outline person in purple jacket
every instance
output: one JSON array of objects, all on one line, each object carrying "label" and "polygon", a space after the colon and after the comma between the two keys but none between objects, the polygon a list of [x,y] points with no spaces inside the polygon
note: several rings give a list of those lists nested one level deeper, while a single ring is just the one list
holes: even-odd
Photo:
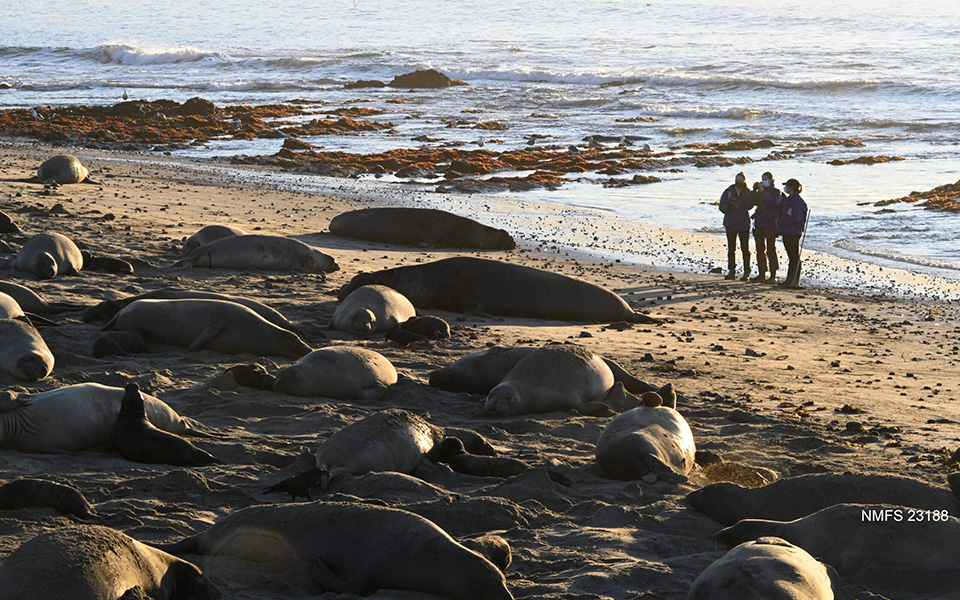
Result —
[{"label": "person in purple jacket", "polygon": [[750,220],[749,210],[754,206],[754,195],[747,186],[745,174],[741,172],[735,176],[735,183],[727,188],[722,194],[719,205],[719,209],[724,215],[723,223],[726,233],[728,248],[728,273],[724,279],[731,280],[736,279],[736,244],[739,237],[743,263],[743,272],[742,281],[747,281],[751,272],[749,242]]},{"label": "person in purple jacket", "polygon": [[785,198],[781,204],[777,227],[789,259],[787,278],[779,285],[795,289],[803,289],[799,282],[800,252],[800,241],[805,229],[808,210],[807,205],[801,196],[802,186],[796,179],[789,179],[784,185]]},{"label": "person in purple jacket", "polygon": [[[754,189],[755,201],[757,208],[752,217],[754,221],[754,236],[757,248],[758,267],[759,271],[758,275],[749,281],[757,282],[776,283],[776,272],[779,266],[776,252],[777,222],[779,215],[779,210],[782,199],[781,193],[775,186],[773,177],[770,172],[765,172],[762,176],[762,183],[754,183]],[[766,278],[768,267],[770,276]]]}]

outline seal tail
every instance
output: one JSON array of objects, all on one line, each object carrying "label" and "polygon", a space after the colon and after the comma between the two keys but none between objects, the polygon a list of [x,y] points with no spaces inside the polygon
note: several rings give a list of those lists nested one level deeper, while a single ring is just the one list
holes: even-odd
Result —
[{"label": "seal tail", "polygon": [[658,319],[637,311],[633,311],[632,315],[630,317],[629,321],[631,322],[645,324],[661,324],[664,322],[660,319]]},{"label": "seal tail", "polygon": [[606,358],[602,358],[613,373],[615,382],[622,383],[625,389],[631,393],[635,394],[658,390],[655,387],[634,377],[628,373],[620,366],[615,362]]},{"label": "seal tail", "polygon": [[167,544],[158,544],[148,543],[150,546],[173,555],[188,554],[199,554],[200,548],[200,539],[203,534],[199,534],[185,538],[178,542]]}]

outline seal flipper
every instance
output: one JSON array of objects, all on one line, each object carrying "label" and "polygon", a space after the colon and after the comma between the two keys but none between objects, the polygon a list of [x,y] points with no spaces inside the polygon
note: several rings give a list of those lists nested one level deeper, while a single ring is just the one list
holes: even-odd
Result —
[{"label": "seal flipper", "polygon": [[658,319],[637,311],[634,311],[630,319],[632,322],[644,324],[661,324],[664,322],[660,319]]},{"label": "seal flipper", "polygon": [[323,591],[330,591],[338,594],[351,593],[368,596],[380,589],[374,580],[366,573],[359,573],[348,579],[344,579],[334,571],[318,556],[313,556],[311,562],[310,577],[315,586]]},{"label": "seal flipper", "polygon": [[41,316],[34,313],[25,313],[25,316],[28,322],[35,327],[39,324],[46,326],[55,326],[58,324],[53,321]]},{"label": "seal flipper", "polygon": [[186,538],[178,542],[167,544],[159,544],[148,542],[143,542],[152,547],[174,555],[187,554],[199,554],[200,550],[200,540],[203,534],[201,533]]},{"label": "seal flipper", "polygon": [[627,372],[617,363],[609,359],[601,357],[605,363],[610,369],[614,376],[615,381],[623,384],[627,391],[635,394],[650,391],[656,391],[655,387],[634,377]]},{"label": "seal flipper", "polygon": [[203,349],[217,338],[226,328],[222,325],[217,326],[210,326],[201,331],[190,344],[187,349],[190,351],[195,351]]},{"label": "seal flipper", "polygon": [[609,414],[612,408],[602,402],[589,402],[583,403],[575,408],[576,411],[587,416],[600,416],[605,413]]},{"label": "seal flipper", "polygon": [[28,403],[25,399],[20,399],[18,392],[8,390],[0,393],[0,412],[7,412]]}]

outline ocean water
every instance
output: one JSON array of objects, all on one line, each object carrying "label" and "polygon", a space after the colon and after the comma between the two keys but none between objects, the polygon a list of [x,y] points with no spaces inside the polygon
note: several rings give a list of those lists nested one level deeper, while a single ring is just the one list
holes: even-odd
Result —
[{"label": "ocean water", "polygon": [[[307,139],[331,149],[367,152],[421,145],[411,138],[425,134],[447,141],[475,142],[482,132],[495,150],[523,147],[532,133],[550,136],[543,143],[571,144],[591,134],[642,136],[655,150],[686,143],[768,138],[787,146],[818,139],[856,138],[864,148],[831,147],[794,160],[660,174],[664,182],[622,189],[603,189],[590,174],[556,192],[527,192],[516,197],[595,207],[635,221],[718,235],[722,216],[713,204],[741,168],[752,182],[768,169],[780,180],[799,178],[812,210],[809,249],[960,280],[960,215],[940,214],[905,205],[880,214],[869,203],[959,180],[960,171],[960,2],[942,1],[843,3],[808,0],[596,1],[473,2],[446,0],[228,1],[145,3],[111,0],[5,0],[0,29],[0,80],[14,87],[0,91],[0,107],[115,103],[125,89],[132,98],[183,100],[198,95],[220,104],[276,102],[296,98],[322,100],[333,108],[361,97],[388,111],[381,118],[398,124],[396,133]],[[420,68],[436,68],[471,85],[439,91],[343,90],[343,83],[359,79],[385,79]],[[215,143],[184,153],[203,156],[276,152],[279,140]],[[446,118],[499,121],[510,128],[494,132],[446,128]],[[827,160],[881,154],[901,156],[907,160],[888,164],[831,166]],[[396,97],[413,102],[402,106],[385,102]],[[649,122],[623,122],[637,116],[655,119]]]}]

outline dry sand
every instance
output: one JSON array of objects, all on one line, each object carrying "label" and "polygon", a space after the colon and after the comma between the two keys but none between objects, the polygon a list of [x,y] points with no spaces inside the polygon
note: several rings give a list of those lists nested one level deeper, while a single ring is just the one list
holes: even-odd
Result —
[{"label": "dry sand", "polygon": [[[633,306],[670,322],[619,331],[592,324],[465,316],[431,310],[453,325],[452,338],[403,349],[382,339],[332,335],[330,339],[382,352],[407,377],[376,403],[304,399],[238,387],[219,377],[227,367],[256,360],[267,365],[292,362],[165,347],[151,354],[94,359],[91,350],[101,323],[82,324],[78,312],[57,317],[58,325],[40,329],[58,362],[50,378],[29,386],[0,375],[0,388],[34,392],[90,381],[119,386],[132,379],[180,412],[220,431],[224,437],[196,442],[228,464],[192,469],[134,464],[109,453],[32,455],[0,450],[0,480],[37,475],[77,486],[106,518],[104,523],[145,541],[167,541],[204,528],[219,516],[245,506],[280,500],[261,489],[308,466],[319,443],[333,432],[385,406],[411,409],[440,425],[473,428],[488,438],[504,456],[518,456],[538,468],[506,482],[455,474],[443,466],[423,468],[415,475],[438,487],[355,486],[349,493],[380,495],[393,506],[408,507],[432,519],[454,536],[499,532],[515,549],[507,583],[517,598],[682,598],[698,573],[724,553],[711,538],[721,526],[685,505],[684,494],[724,475],[697,467],[685,484],[620,482],[600,478],[593,447],[608,418],[566,413],[500,418],[485,415],[480,398],[427,387],[428,373],[486,345],[540,344],[571,340],[615,360],[639,378],[659,385],[671,381],[687,399],[678,407],[693,428],[698,447],[749,468],[727,470],[743,483],[814,472],[904,473],[941,487],[958,465],[949,458],[960,445],[960,329],[957,305],[928,300],[883,298],[856,291],[809,289],[800,293],[697,275],[559,257],[527,242],[513,253],[471,253],[581,277],[621,293]],[[247,296],[276,308],[291,320],[323,325],[334,311],[336,290],[357,273],[465,253],[416,249],[344,240],[323,232],[334,215],[359,206],[355,197],[285,191],[252,183],[240,184],[162,163],[118,162],[114,155],[86,161],[104,186],[72,185],[51,192],[38,185],[0,181],[0,209],[15,217],[26,234],[60,231],[91,251],[150,262],[129,277],[92,272],[41,282],[7,270],[0,277],[26,284],[49,300],[88,304],[171,285]],[[312,274],[168,268],[179,258],[180,239],[211,222],[297,237],[334,255],[343,269],[325,280]],[[225,558],[200,562],[228,598],[297,598],[305,595],[282,576]],[[39,509],[0,512],[0,557],[38,533],[70,525],[72,519]],[[29,176],[49,148],[21,145],[0,147],[0,171],[5,179]],[[569,487],[550,481],[546,468],[568,477]],[[843,597],[869,597],[849,585]],[[862,423],[867,431],[847,431],[850,420]],[[3,235],[14,247],[25,238]],[[66,214],[48,211],[61,203]],[[314,348],[328,342],[309,338]]]}]

